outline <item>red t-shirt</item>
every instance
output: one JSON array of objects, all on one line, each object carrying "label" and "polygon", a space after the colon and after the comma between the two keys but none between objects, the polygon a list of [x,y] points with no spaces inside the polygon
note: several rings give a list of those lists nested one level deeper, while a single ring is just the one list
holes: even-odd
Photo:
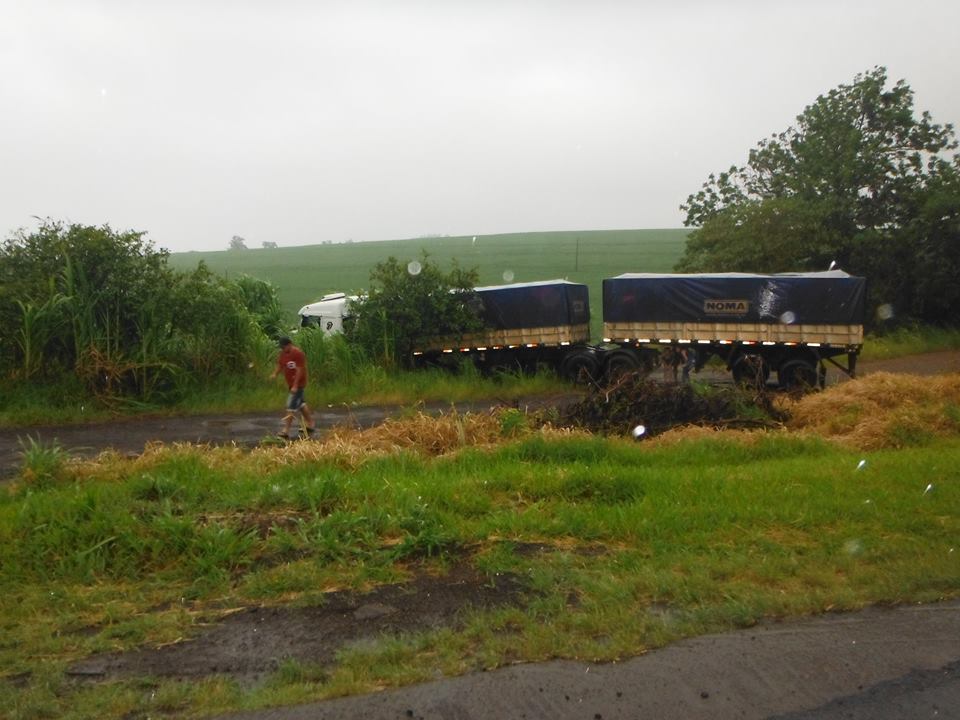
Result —
[{"label": "red t-shirt", "polygon": [[[295,390],[300,389],[305,387],[307,383],[307,377],[306,360],[305,355],[302,350],[291,344],[281,350],[278,357],[278,367],[283,371],[289,390]],[[302,370],[301,376],[299,382],[295,388],[293,384],[297,381],[298,368]]]}]

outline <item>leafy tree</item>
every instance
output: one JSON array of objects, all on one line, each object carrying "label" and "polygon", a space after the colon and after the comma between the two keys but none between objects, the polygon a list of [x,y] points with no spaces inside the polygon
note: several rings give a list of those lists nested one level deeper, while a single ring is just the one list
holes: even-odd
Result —
[{"label": "leafy tree", "polygon": [[363,348],[369,356],[390,365],[409,365],[418,342],[429,337],[451,335],[458,336],[480,327],[480,321],[471,303],[478,277],[476,269],[466,270],[455,264],[445,273],[424,254],[421,260],[405,265],[393,257],[377,264],[370,274],[371,287],[367,294],[352,304],[352,312],[357,321],[347,329],[348,338]]},{"label": "leafy tree", "polygon": [[[943,303],[931,302],[931,295],[951,293],[958,275],[956,226],[946,219],[957,205],[957,156],[949,153],[958,147],[952,126],[934,123],[928,111],[915,115],[912,89],[902,79],[888,89],[886,68],[877,67],[815,99],[797,118],[796,126],[760,142],[749,154],[747,165],[714,175],[682,205],[686,226],[695,226],[677,270],[692,272],[735,270],[769,272],[825,269],[835,260],[843,269],[869,277],[874,303],[892,302],[902,310],[927,320],[944,320]],[[932,251],[939,260],[931,263]]]},{"label": "leafy tree", "polygon": [[[900,293],[909,301],[904,306],[906,311],[915,317],[940,321],[946,319],[956,324],[957,309],[960,305],[960,207],[960,170],[956,166],[948,172],[941,173],[931,181],[915,217],[905,225],[902,245],[912,250],[908,267],[913,266],[915,282]],[[897,274],[898,268],[892,266],[891,272]]]},{"label": "leafy tree", "polygon": [[242,237],[237,235],[233,235],[231,239],[229,245],[229,250],[247,250],[246,240]]}]

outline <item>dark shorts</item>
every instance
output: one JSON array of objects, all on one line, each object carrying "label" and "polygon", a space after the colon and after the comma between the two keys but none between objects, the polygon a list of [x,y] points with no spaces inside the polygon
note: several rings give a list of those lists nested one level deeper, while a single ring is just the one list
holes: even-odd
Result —
[{"label": "dark shorts", "polygon": [[291,412],[299,410],[305,403],[304,396],[304,388],[289,392],[286,409]]}]

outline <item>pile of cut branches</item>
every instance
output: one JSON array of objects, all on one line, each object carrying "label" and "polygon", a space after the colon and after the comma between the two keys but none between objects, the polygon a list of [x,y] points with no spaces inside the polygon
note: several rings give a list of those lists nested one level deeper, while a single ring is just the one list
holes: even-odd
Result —
[{"label": "pile of cut branches", "polygon": [[[607,387],[595,386],[582,401],[566,407],[560,412],[559,425],[612,435],[636,433],[650,436],[683,425],[741,428],[750,427],[778,427],[786,418],[785,413],[776,407],[769,393],[735,386],[709,386],[697,384],[664,384],[653,382],[640,373],[624,375]],[[635,431],[642,426],[643,431]]]}]

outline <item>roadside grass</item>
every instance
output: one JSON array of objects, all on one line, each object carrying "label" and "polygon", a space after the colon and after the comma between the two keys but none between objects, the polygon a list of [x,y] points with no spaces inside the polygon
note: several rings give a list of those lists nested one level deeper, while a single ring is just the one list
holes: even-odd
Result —
[{"label": "roadside grass", "polygon": [[[257,373],[229,376],[210,386],[193,388],[178,402],[168,405],[142,405],[130,403],[122,407],[101,404],[95,399],[78,393],[62,392],[52,385],[37,393],[36,388],[10,387],[4,394],[6,401],[0,411],[0,427],[26,427],[34,425],[103,422],[126,416],[145,415],[191,415],[221,413],[274,412],[282,408],[286,398],[286,389],[281,380],[267,380],[273,366],[264,362]],[[509,401],[523,397],[572,391],[570,385],[547,371],[531,375],[500,374],[486,377],[469,365],[457,371],[434,369],[389,372],[371,365],[363,365],[353,372],[340,377],[318,378],[307,388],[307,399],[314,408],[391,404],[413,406],[421,402],[498,400]]]},{"label": "roadside grass", "polygon": [[[0,493],[0,636],[0,701],[13,718],[194,717],[355,693],[515,662],[561,657],[605,661],[628,657],[679,638],[753,624],[761,619],[857,608],[869,604],[931,601],[960,594],[960,439],[955,429],[939,427],[899,450],[893,440],[868,451],[790,432],[716,432],[638,442],[528,426],[506,414],[402,419],[372,430],[335,432],[324,441],[244,453],[234,448],[156,447],[134,460],[106,454],[95,462],[67,466],[56,483],[35,483],[26,474]],[[256,604],[316,606],[327,591],[397,582],[425,564],[438,573],[455,563],[469,563],[490,577],[511,572],[529,590],[524,606],[468,612],[462,626],[374,640],[342,650],[334,667],[285,660],[266,683],[246,688],[222,677],[187,683],[149,677],[78,684],[62,674],[71,662],[94,653],[156,647],[191,637],[233,609]]]},{"label": "roadside grass", "polygon": [[20,438],[21,474],[24,481],[34,486],[44,487],[55,483],[66,473],[66,465],[69,458],[68,454],[57,442],[45,443],[34,437],[27,436],[26,440]]},{"label": "roadside grass", "polygon": [[901,327],[889,333],[881,335],[871,334],[865,338],[861,358],[865,360],[875,360],[890,359],[914,354],[946,350],[960,349],[960,329],[931,327]]}]

